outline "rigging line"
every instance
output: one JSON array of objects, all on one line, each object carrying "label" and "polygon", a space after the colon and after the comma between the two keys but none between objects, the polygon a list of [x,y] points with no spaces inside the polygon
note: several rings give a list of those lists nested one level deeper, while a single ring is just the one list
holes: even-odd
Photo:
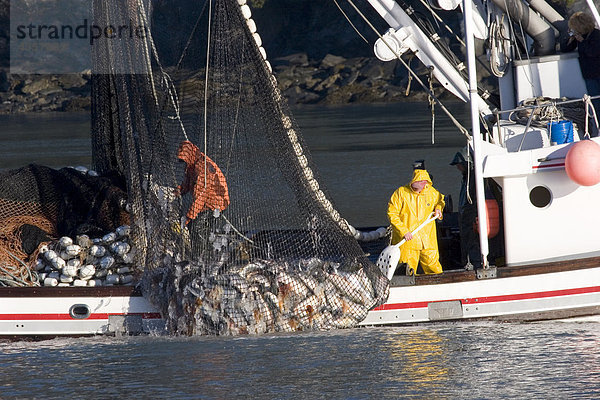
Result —
[{"label": "rigging line", "polygon": [[[156,107],[159,108],[159,101],[158,96],[156,90],[154,78],[152,69],[150,52],[148,48],[148,41],[149,41],[154,51],[154,44],[152,38],[150,34],[148,34],[148,39],[142,41],[144,60],[146,63],[146,67],[148,72],[149,78],[151,84],[152,92]],[[143,22],[145,27],[149,27],[148,21],[146,17],[146,11],[142,0],[138,0],[138,4],[137,11],[138,16]]]},{"label": "rigging line", "polygon": [[[408,76],[408,80],[405,92],[405,97],[407,97],[409,96],[412,83],[413,77],[410,73]],[[414,53],[412,53],[409,57],[407,64],[410,66],[414,57],[415,57]]]},{"label": "rigging line", "polygon": [[[516,37],[512,18],[508,7],[507,0],[504,0],[504,4],[506,12],[503,12],[504,15],[505,13],[508,17],[508,23],[512,41],[514,40],[515,44],[512,45],[516,47],[516,44]],[[520,54],[519,54],[519,58],[520,58]],[[516,52],[518,53],[520,53],[521,52]]]},{"label": "rigging line", "polygon": [[[429,6],[431,5],[429,4],[431,0],[427,0],[427,3],[423,3],[423,0],[421,0],[421,3],[425,5],[426,9],[427,7],[433,16],[434,12]],[[434,18],[434,20],[439,30],[440,27],[440,21]],[[445,23],[442,24],[446,25]],[[440,9],[442,8],[437,8]]]},{"label": "rigging line", "polygon": [[[188,136],[180,116],[179,105],[180,104],[175,85],[173,84],[172,80],[168,74],[163,71],[169,92],[176,114],[176,119],[179,121],[185,140],[189,140]],[[179,71],[184,58],[190,45],[196,31],[199,25],[201,19],[205,11],[208,0],[204,2],[204,3],[192,30],[189,35],[187,41],[175,66],[175,71]],[[161,70],[162,72],[162,68],[159,63]],[[158,62],[158,56],[157,58],[157,64]],[[164,104],[163,107],[164,110]]]},{"label": "rigging line", "polygon": [[206,9],[206,6],[209,0],[206,0],[203,5],[199,15],[189,36],[186,44],[183,49],[179,59],[175,66],[176,70],[180,70],[179,69],[193,38],[197,28],[204,13]]},{"label": "rigging line", "polygon": [[[469,145],[467,142],[466,146],[466,150],[465,150],[467,157],[467,164],[466,185],[466,200],[469,204],[473,204],[473,200],[470,193],[470,187],[471,171],[472,163],[470,159],[471,158]],[[459,212],[461,207],[459,203]],[[459,202],[460,204],[460,200],[459,198]]]},{"label": "rigging line", "polygon": [[[461,44],[462,48],[466,48],[464,41],[460,38],[440,16],[435,12],[436,8],[432,6],[429,2],[431,0],[420,0],[423,5],[428,9],[436,21],[442,22],[443,26],[454,38],[456,40]],[[481,66],[490,72],[491,72],[487,65],[483,61],[476,57],[476,62]],[[441,8],[437,8],[438,10],[442,10]]]},{"label": "rigging line", "polygon": [[[514,22],[507,4],[507,0],[504,1],[506,12],[502,13],[508,15],[509,26],[513,44],[511,45],[517,50],[516,55],[519,60],[523,61],[521,53],[518,49],[518,43],[519,41],[515,32],[514,26]],[[519,24],[523,41],[522,45],[527,55],[527,60],[529,63],[529,58],[527,48],[526,38],[523,32],[521,23],[519,18]],[[532,83],[530,77],[526,73],[526,77],[531,85]]]},{"label": "rigging line", "polygon": [[[170,98],[176,114],[175,118],[179,121],[185,139],[189,141],[183,122],[180,117],[179,106],[178,107],[179,101],[176,89],[169,75],[164,70],[160,61],[153,39],[153,37],[150,30],[148,30],[148,37],[151,45],[152,53],[163,76],[163,80],[167,86],[168,90],[169,96],[164,98],[163,104],[160,108],[157,101],[157,106],[160,111],[160,115],[157,123],[155,127],[155,132],[159,129],[161,117],[166,108],[167,98]],[[204,4],[192,30],[188,38],[186,45],[183,50],[176,66],[176,71],[180,70],[182,61],[186,54],[190,43],[206,8],[207,0]],[[142,16],[147,27],[149,25],[144,13]],[[154,91],[154,80],[152,80],[153,89]],[[139,4],[142,9],[144,4]]]},{"label": "rigging line", "polygon": [[349,4],[350,4],[373,31],[378,37],[389,49],[403,65],[427,93],[439,104],[442,109],[447,115],[455,125],[466,137],[470,139],[471,137],[467,130],[451,113],[445,106],[427,87],[424,83],[418,76],[407,64],[396,51],[382,36],[379,32],[366,17],[356,6],[352,0],[347,0]]},{"label": "rigging line", "polygon": [[399,5],[407,14],[414,23],[426,34],[433,44],[448,60],[448,62],[453,63],[456,68],[461,62],[444,41],[440,37],[436,29],[428,18],[423,14],[414,10],[406,3],[403,0]]},{"label": "rigging line", "polygon": [[[175,117],[178,121],[182,130],[184,138],[188,140],[187,132],[180,117],[179,106],[178,107],[179,102],[176,89],[169,75],[164,70],[160,61],[157,49],[156,48],[151,31],[149,29],[147,33],[148,40],[151,46],[153,58],[154,57],[162,75],[162,78],[167,87],[168,94],[168,98],[170,98],[175,112]],[[156,100],[157,109],[160,110],[160,117],[166,109],[167,98],[166,96],[161,108],[158,103],[158,99],[155,90],[151,66],[151,61],[148,54],[147,56],[148,66],[153,90],[153,94]],[[140,15],[146,27],[150,26],[148,22],[145,9],[141,0],[137,1],[142,11]],[[160,122],[157,122],[154,133],[156,132],[160,126]]]},{"label": "rigging line", "polygon": [[[152,53],[154,57],[162,75],[162,79],[165,84],[175,112],[175,117],[178,121],[182,130],[184,138],[188,140],[187,132],[180,117],[179,106],[179,101],[175,87],[169,75],[165,72],[159,59],[158,53],[151,32],[148,32],[148,41],[151,45]],[[150,77],[154,94],[156,106],[161,109],[161,115],[166,105],[166,99],[163,107],[159,107],[158,100],[155,89],[155,84],[152,72],[151,61],[147,49],[147,44],[144,40],[144,47],[146,51],[148,64],[148,68],[150,72]],[[149,26],[145,8],[144,9],[143,1],[139,0],[138,3],[141,10],[140,15],[146,26]]]},{"label": "rigging line", "polygon": [[333,0],[336,5],[342,14],[346,19],[348,22],[356,32],[367,44],[369,43],[368,41],[360,32],[352,22],[345,12],[343,10],[339,4],[337,0]]},{"label": "rigging line", "polygon": [[175,116],[174,118],[170,117],[168,118],[172,119],[176,119],[179,123],[183,133],[184,139],[189,140],[186,130],[180,115],[180,103],[175,86],[169,74],[163,71],[163,79],[166,84],[170,98],[174,108]]},{"label": "rigging line", "polygon": [[[464,64],[443,40],[439,40],[440,36],[433,26],[429,19],[419,12],[413,10],[411,13],[407,13],[413,21],[432,41],[437,50],[444,55],[449,63],[455,68],[465,81],[468,81],[468,75],[463,66]],[[492,72],[486,64],[478,58],[476,58],[476,62],[487,71],[491,74]],[[481,91],[481,95],[485,94],[486,90],[477,83],[478,94]],[[405,7],[410,7],[404,1],[399,5],[406,10]],[[437,36],[436,40],[432,39]]]},{"label": "rigging line", "polygon": [[247,237],[237,229],[236,228],[227,218],[224,214],[225,213],[221,212],[221,215],[225,220],[231,227],[234,231],[236,233],[241,237],[249,242],[254,245],[255,243],[254,241]]},{"label": "rigging line", "polygon": [[[241,53],[241,59],[239,65],[239,71],[238,82],[239,82],[238,89],[238,95],[233,126],[233,133],[231,138],[227,161],[225,169],[226,173],[228,171],[233,153],[233,148],[236,136],[238,125],[239,116],[240,112],[242,92],[242,82],[244,59],[244,50]],[[242,48],[244,47],[245,35],[242,39]]]},{"label": "rigging line", "polygon": [[205,75],[204,90],[204,113],[203,117],[204,127],[204,184],[206,190],[207,184],[207,128],[207,114],[208,92],[209,61],[210,52],[211,36],[212,12],[212,0],[208,0],[209,5],[208,14],[207,40],[206,59]]},{"label": "rigging line", "polygon": [[[533,89],[534,85],[532,81],[533,76],[533,72],[529,53],[528,47],[526,44],[524,47],[526,56],[527,64],[529,71],[529,76],[526,75],[527,79]],[[523,29],[522,23],[519,19],[519,26],[523,39],[526,36]]]},{"label": "rigging line", "polygon": [[[428,101],[430,105],[432,118],[431,121],[431,145],[435,144],[435,103],[432,98],[428,95]],[[431,66],[428,80],[429,82],[429,88],[432,93],[434,92],[433,87],[433,66],[432,68]]]},{"label": "rigging line", "polygon": [[[149,31],[148,36],[148,40],[150,43],[153,55],[162,75],[162,79],[166,85],[175,113],[175,117],[179,122],[185,138],[188,138],[182,121],[180,117],[179,106],[179,101],[176,90],[171,78],[164,70],[160,61],[156,47],[151,33]],[[145,10],[143,6],[143,2],[139,0],[140,7],[142,10],[141,16],[146,26],[149,26]],[[155,93],[157,108],[161,108],[161,115],[166,103],[166,99],[163,107],[159,107],[157,97]],[[155,91],[154,86],[154,80],[151,73],[151,79],[153,89],[153,93]],[[148,60],[148,67],[151,71],[151,60]]]},{"label": "rigging line", "polygon": [[[452,34],[457,41],[464,47],[466,47],[465,43],[464,42],[460,37],[453,32],[453,31],[435,11],[429,2],[430,1],[420,0],[421,3],[429,10],[432,15],[437,21],[442,22],[445,29]],[[441,11],[441,8],[437,8],[440,9]]]}]

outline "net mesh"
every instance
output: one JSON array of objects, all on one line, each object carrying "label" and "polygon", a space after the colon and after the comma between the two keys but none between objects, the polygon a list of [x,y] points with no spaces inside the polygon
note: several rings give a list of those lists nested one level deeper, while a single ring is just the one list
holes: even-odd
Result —
[{"label": "net mesh", "polygon": [[[319,186],[313,162],[287,105],[278,90],[247,7],[240,7],[237,0],[214,0],[190,9],[174,34],[154,15],[147,2],[94,2],[95,25],[105,26],[120,20],[147,27],[148,36],[125,41],[100,40],[94,47],[95,71],[115,71],[120,73],[93,76],[93,167],[102,174],[116,173],[126,179],[132,215],[131,239],[136,249],[136,263],[146,269],[143,281],[144,294],[160,309],[170,331],[181,334],[234,334],[352,327],[362,320],[370,309],[387,297],[388,282],[364,254],[345,221],[336,212],[325,189]],[[172,3],[159,2],[154,6],[166,8]]]},{"label": "net mesh", "polygon": [[103,177],[87,175],[73,168],[65,168],[58,170],[43,166],[33,164],[17,169],[0,172],[0,286],[30,286],[38,284],[36,274],[32,270],[38,254],[40,245],[47,243],[60,236],[73,236],[84,234],[95,236],[102,235],[129,221],[129,215],[124,209],[127,199],[124,184],[117,179],[107,176]]}]

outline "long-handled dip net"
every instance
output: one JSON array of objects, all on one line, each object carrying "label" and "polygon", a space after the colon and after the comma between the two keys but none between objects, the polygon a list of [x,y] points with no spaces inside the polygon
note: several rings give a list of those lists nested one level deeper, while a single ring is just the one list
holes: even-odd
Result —
[{"label": "long-handled dip net", "polygon": [[[133,35],[117,40],[106,35],[94,43],[93,114],[93,168],[102,174],[115,173],[126,179],[131,218],[131,241],[142,276],[144,294],[161,310],[169,331],[179,334],[235,334],[353,327],[388,296],[388,281],[363,253],[345,220],[336,212],[325,189],[320,185],[312,160],[289,109],[278,88],[245,0],[209,0],[188,6],[178,1],[94,1],[94,24],[100,27],[134,25]],[[163,18],[166,11],[179,14],[176,19]]]}]

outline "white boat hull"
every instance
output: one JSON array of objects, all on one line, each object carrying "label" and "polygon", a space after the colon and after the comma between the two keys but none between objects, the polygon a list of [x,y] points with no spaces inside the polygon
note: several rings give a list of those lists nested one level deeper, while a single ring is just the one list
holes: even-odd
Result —
[{"label": "white boat hull", "polygon": [[476,280],[464,282],[409,286],[391,287],[388,301],[370,312],[361,325],[390,325],[419,323],[446,320],[494,319],[507,320],[521,320],[528,321],[600,315],[600,267],[568,271],[513,277]]},{"label": "white boat hull", "polygon": [[0,288],[0,337],[23,337],[76,336],[110,334],[132,334],[149,333],[155,331],[160,332],[164,326],[161,316],[149,302],[130,287],[82,289],[70,288],[61,289],[49,288]]},{"label": "white boat hull", "polygon": [[[370,311],[361,326],[375,326],[415,324],[439,321],[455,321],[481,319],[496,319],[506,321],[532,321],[550,319],[600,320],[600,266],[557,272],[443,283],[391,286],[388,302]],[[37,337],[159,333],[164,332],[164,322],[157,311],[149,302],[130,287],[105,287],[92,289],[20,288],[0,289],[0,337]],[[449,271],[442,276],[446,280],[466,273]]]}]

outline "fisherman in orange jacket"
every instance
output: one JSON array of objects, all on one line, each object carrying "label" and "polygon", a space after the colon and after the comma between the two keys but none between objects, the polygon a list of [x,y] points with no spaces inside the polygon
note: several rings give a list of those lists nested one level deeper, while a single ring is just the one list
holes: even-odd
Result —
[{"label": "fisherman in orange jacket", "polygon": [[390,198],[388,205],[388,217],[393,227],[392,238],[392,244],[396,244],[404,238],[406,242],[400,247],[401,255],[400,262],[406,263],[416,272],[420,261],[424,274],[437,274],[442,273],[442,267],[439,261],[439,256],[435,223],[429,223],[418,232],[413,235],[411,232],[430,216],[433,211],[440,219],[442,215],[442,211],[445,205],[443,195],[433,187],[431,179],[427,171],[423,169],[415,169],[410,183],[397,189]]},{"label": "fisherman in orange jacket", "polygon": [[186,163],[184,181],[178,186],[177,191],[181,195],[192,192],[193,200],[186,214],[187,219],[186,224],[195,219],[200,212],[207,210],[218,210],[222,211],[226,209],[230,203],[227,184],[225,177],[216,163],[200,151],[198,147],[188,140],[184,140],[181,144],[179,148],[177,157]]}]

